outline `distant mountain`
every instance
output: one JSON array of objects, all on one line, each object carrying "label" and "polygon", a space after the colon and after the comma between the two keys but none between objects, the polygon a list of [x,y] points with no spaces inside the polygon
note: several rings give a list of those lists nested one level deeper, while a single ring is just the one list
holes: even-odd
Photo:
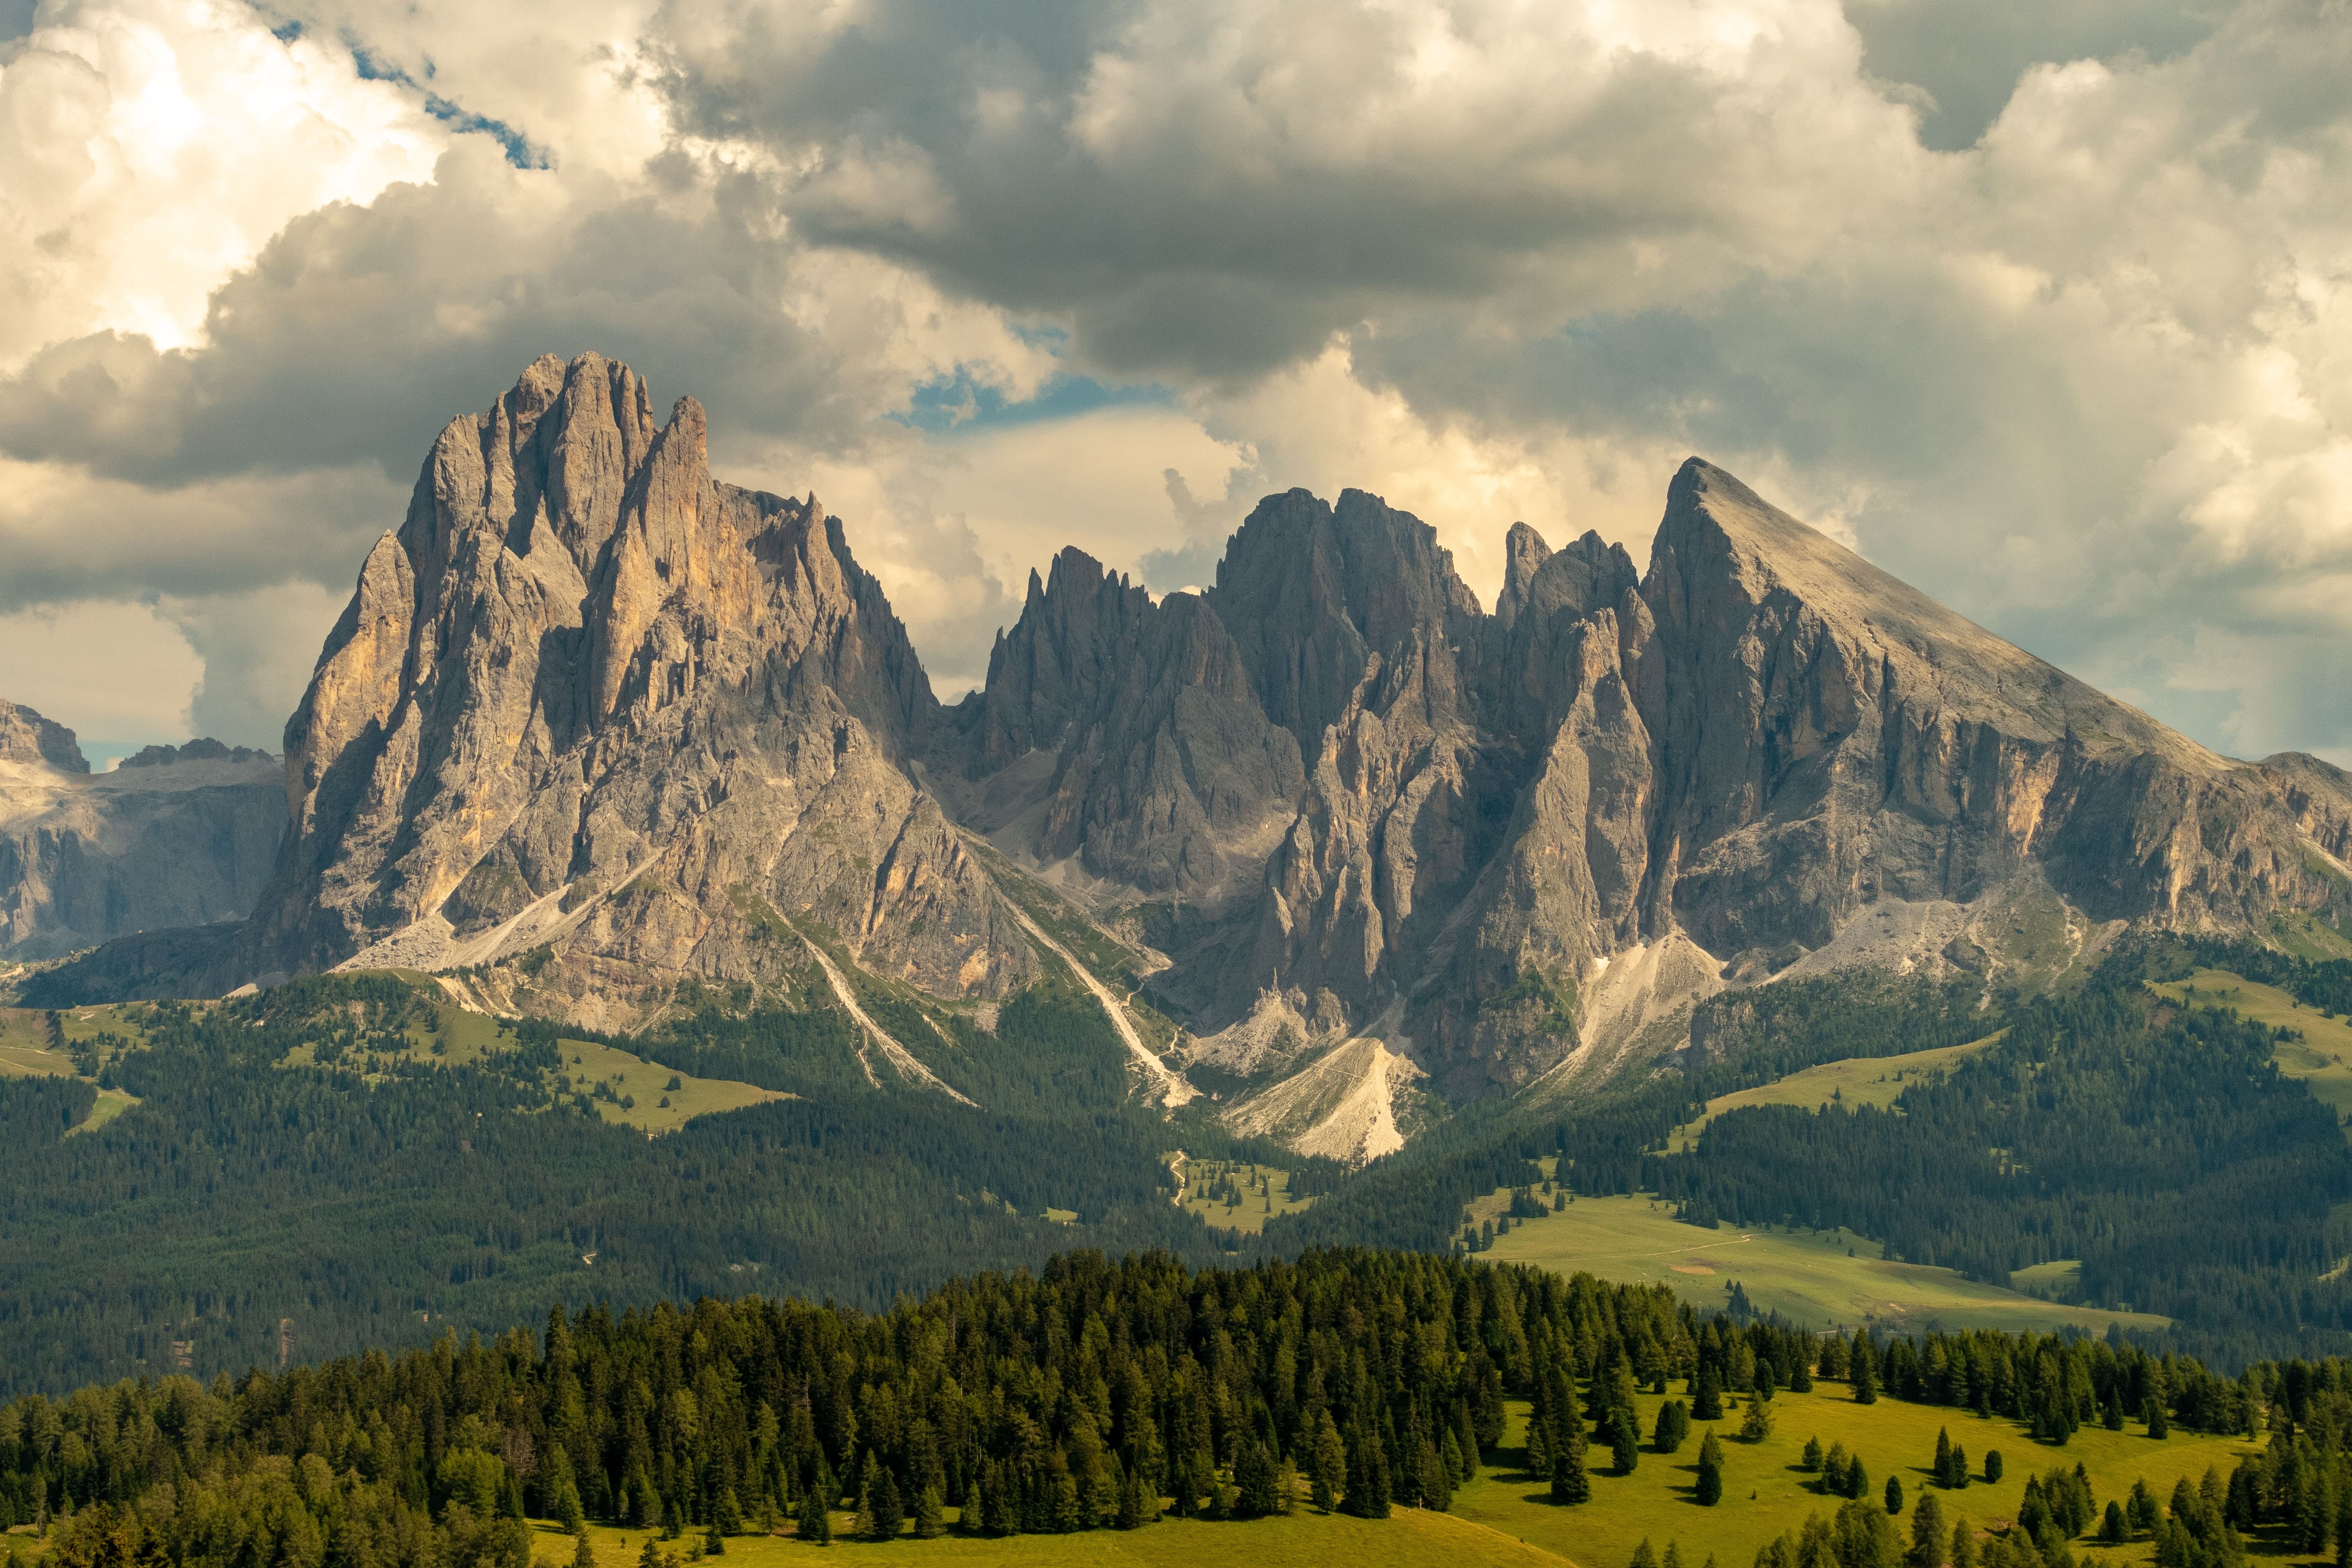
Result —
[{"label": "distant mountain", "polygon": [[150,747],[112,773],[91,773],[72,731],[20,704],[0,700],[0,962],[47,960],[139,931],[237,921],[251,910],[266,881],[287,818],[282,772],[275,757],[201,739],[182,747]]},{"label": "distant mountain", "polygon": [[2325,942],[2352,911],[2352,781],[2315,758],[2221,758],[1949,612],[1694,458],[1674,478],[1646,570],[1591,532],[1559,551],[1515,526],[1498,604],[1484,610],[1428,525],[1366,493],[1270,495],[1240,525],[1210,589],[1161,598],[1065,550],[997,641],[985,689],[942,709],[886,598],[821,506],[715,482],[692,399],[657,426],[635,373],[594,356],[539,362],[487,413],[453,421],[425,464],[404,525],[377,542],[286,734],[290,834],[250,921],[232,929],[135,938],[38,981],[54,1000],[203,993],[341,964],[457,971],[479,1005],[629,1029],[718,989],[751,998],[823,964],[844,997],[867,981],[976,1008],[1010,996],[1067,956],[1128,1016],[1155,1093],[1171,1067],[1221,1094],[1231,1123],[1344,1158],[1382,1152],[1447,1105],[1497,1092],[1561,1093],[1688,1043],[1692,1007],[1724,988],[1856,967],[2032,991],[2080,968],[2130,926],[2267,932],[2282,921]]}]

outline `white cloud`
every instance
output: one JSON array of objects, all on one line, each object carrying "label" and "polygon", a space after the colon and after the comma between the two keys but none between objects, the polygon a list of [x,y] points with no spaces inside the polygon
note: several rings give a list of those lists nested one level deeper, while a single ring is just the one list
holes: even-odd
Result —
[{"label": "white cloud", "polygon": [[[1583,4],[1030,0],[467,7],[300,0],[290,49],[252,13],[142,0],[71,0],[0,64],[0,105],[25,176],[0,174],[0,200],[53,215],[0,234],[0,264],[38,309],[0,331],[0,577],[13,604],[181,598],[214,694],[250,688],[254,716],[312,648],[282,657],[398,503],[435,427],[488,401],[533,354],[596,347],[709,404],[722,472],[825,499],[890,589],[946,691],[973,678],[1031,567],[1074,542],[1120,569],[1192,574],[1264,489],[1370,489],[1435,523],[1474,586],[1492,594],[1502,528],[1523,518],[1557,541],[1592,526],[1642,555],[1674,463],[1700,450],[1960,608],[2229,749],[2352,748],[2332,674],[2352,633],[2352,27],[2308,0],[1952,7],[1897,0],[1681,0]],[[1055,416],[1013,408],[1071,373],[1157,385],[1152,399]],[[941,385],[975,417],[929,435],[892,421]],[[266,581],[280,597],[236,637],[223,596]],[[338,39],[408,84],[359,79]]]},{"label": "white cloud", "polygon": [[426,177],[448,132],[388,85],[360,80],[348,53],[305,39],[281,43],[246,7],[204,0],[69,0],[46,6],[30,36],[0,48],[0,364],[13,363],[45,342],[104,330],[140,333],[168,348],[196,339],[211,291],[294,216],[336,200],[368,201],[393,182]]},{"label": "white cloud", "polygon": [[58,608],[0,614],[0,670],[5,670],[5,694],[75,730],[93,767],[151,742],[173,743],[191,737],[191,700],[205,667],[184,636],[152,606],[121,602],[86,602]]}]

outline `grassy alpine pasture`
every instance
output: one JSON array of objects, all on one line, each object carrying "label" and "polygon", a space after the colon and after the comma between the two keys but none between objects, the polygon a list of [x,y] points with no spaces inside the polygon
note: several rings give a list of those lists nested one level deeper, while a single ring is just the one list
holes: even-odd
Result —
[{"label": "grassy alpine pasture", "polygon": [[[1855,1405],[1845,1384],[1822,1379],[1811,1394],[1783,1391],[1772,1400],[1772,1435],[1752,1446],[1736,1439],[1745,1410],[1729,1408],[1716,1427],[1726,1454],[1725,1497],[1712,1509],[1694,1501],[1697,1453],[1706,1427],[1696,1427],[1674,1456],[1659,1454],[1646,1442],[1632,1475],[1616,1475],[1605,1447],[1589,1450],[1593,1499],[1573,1509],[1549,1503],[1547,1488],[1513,1470],[1489,1468],[1454,1497],[1454,1512],[1593,1568],[1624,1568],[1644,1537],[1661,1556],[1671,1541],[1692,1568],[1714,1556],[1720,1568],[1747,1568],[1764,1543],[1818,1511],[1828,1517],[1845,1500],[1816,1491],[1817,1478],[1798,1468],[1808,1437],[1818,1437],[1824,1450],[1838,1442],[1864,1461],[1874,1506],[1890,1475],[1900,1479],[1906,1496],[1903,1513],[1891,1522],[1906,1543],[1914,1503],[1930,1483],[1937,1434],[1942,1428],[1967,1452],[1973,1479],[1969,1488],[1936,1492],[1948,1523],[1963,1515],[1980,1531],[2014,1521],[2028,1479],[2082,1463],[2090,1478],[2096,1510],[2127,1495],[2135,1479],[2144,1477],[2161,1500],[2180,1478],[2195,1485],[2210,1466],[2226,1478],[2240,1458],[2261,1450],[2240,1438],[2175,1434],[2152,1441],[2136,1421],[2122,1434],[2085,1426],[2062,1447],[2035,1442],[2015,1421],[1882,1397],[1874,1405]],[[2122,1568],[2153,1561],[2152,1542],[2144,1538],[2118,1548],[2078,1542],[2076,1551]],[[1515,1463],[1525,1434],[1525,1407],[1514,1406],[1497,1458]],[[1651,1432],[1664,1395],[1638,1395],[1643,1431]],[[1984,1454],[1990,1449],[2002,1453],[2003,1479],[1995,1485],[1982,1481]]]},{"label": "grassy alpine pasture", "polygon": [[[590,1093],[601,1119],[657,1134],[673,1131],[693,1117],[739,1109],[790,1096],[745,1083],[684,1075],[615,1047],[568,1039],[561,1042],[561,1077],[569,1080],[571,1093]],[[490,1051],[512,1049],[515,1043],[498,1018],[446,1002],[404,1032],[405,1046],[396,1052],[375,1051],[381,1061],[419,1068],[431,1064],[453,1067],[478,1062]],[[45,1014],[15,1008],[0,1017],[0,1073],[73,1070],[68,1057],[43,1048],[47,1038]],[[78,1008],[60,1014],[60,1023],[69,1045],[112,1034],[134,1041],[142,1038],[150,1005],[132,1003]],[[97,1107],[80,1131],[102,1125],[137,1101],[120,1090],[101,1090]],[[283,1066],[314,1066],[317,1048],[305,1045],[287,1054]],[[430,985],[436,983],[420,971],[389,972]]]},{"label": "grassy alpine pasture", "polygon": [[[2102,1311],[2049,1300],[1963,1278],[1950,1269],[1885,1261],[1877,1244],[1849,1231],[1811,1233],[1778,1227],[1718,1226],[1711,1232],[1677,1221],[1666,1203],[1638,1196],[1579,1197],[1561,1211],[1517,1222],[1483,1256],[1493,1261],[1530,1263],[1568,1274],[1587,1270],[1606,1280],[1667,1285],[1683,1300],[1704,1310],[1722,1308],[1730,1284],[1738,1282],[1758,1311],[1777,1311],[1796,1325],[1811,1328],[1875,1326],[1907,1332],[1969,1327],[2047,1331],[2070,1326],[2099,1335],[2114,1321],[2127,1331],[2168,1328],[2170,1320],[2148,1314]],[[1475,1220],[1490,1218],[1508,1207],[1508,1194],[1497,1193],[1470,1205]]]},{"label": "grassy alpine pasture", "polygon": [[[36,1009],[0,1009],[0,1077],[76,1077],[75,1064],[68,1056],[49,1047],[46,1014]],[[139,1102],[137,1098],[120,1089],[100,1089],[90,1114],[68,1134],[86,1132],[105,1125]]]},{"label": "grassy alpine pasture", "polygon": [[[1288,1193],[1293,1173],[1276,1167],[1243,1162],[1195,1159],[1181,1162],[1178,1172],[1184,1184],[1181,1209],[1216,1228],[1260,1233],[1268,1218],[1306,1209],[1313,1205],[1313,1196],[1293,1199]],[[1230,1176],[1240,1199],[1237,1206],[1229,1206],[1223,1184]]]},{"label": "grassy alpine pasture", "polygon": [[2182,982],[2151,983],[2149,990],[2175,1004],[2192,1007],[2229,1009],[2266,1026],[2294,1028],[2305,1037],[2300,1042],[2281,1042],[2273,1054],[2282,1074],[2305,1080],[2314,1097],[2333,1108],[2340,1117],[2352,1115],[2352,1025],[2296,1003],[2290,994],[2222,970],[2200,969]]},{"label": "grassy alpine pasture", "polygon": [[[785,1535],[731,1537],[713,1568],[787,1568],[814,1563],[902,1563],[917,1568],[1206,1568],[1245,1563],[1251,1568],[1325,1568],[1335,1563],[1388,1568],[1559,1568],[1563,1556],[1461,1514],[1399,1510],[1387,1521],[1367,1521],[1342,1515],[1320,1515],[1302,1501],[1293,1515],[1244,1522],[1216,1522],[1165,1518],[1129,1532],[1097,1531],[1067,1535],[1020,1535],[1002,1539],[949,1536],[923,1542],[908,1537],[886,1545],[850,1539],[851,1514],[835,1515],[835,1543],[823,1552]],[[636,1568],[647,1532],[590,1526],[597,1568]],[[574,1562],[575,1542],[545,1525],[536,1539],[533,1560],[538,1568],[567,1568]],[[661,1542],[662,1550],[679,1556],[688,1541]]]},{"label": "grassy alpine pasture", "polygon": [[1766,1084],[1715,1098],[1707,1102],[1704,1116],[1669,1133],[1666,1146],[1675,1152],[1687,1152],[1711,1120],[1727,1111],[1748,1106],[1791,1105],[1809,1109],[1825,1104],[1891,1106],[1906,1088],[1924,1075],[1941,1070],[1963,1058],[1994,1044],[2002,1037],[1998,1033],[1968,1044],[1888,1057],[1846,1058],[1806,1068]]}]

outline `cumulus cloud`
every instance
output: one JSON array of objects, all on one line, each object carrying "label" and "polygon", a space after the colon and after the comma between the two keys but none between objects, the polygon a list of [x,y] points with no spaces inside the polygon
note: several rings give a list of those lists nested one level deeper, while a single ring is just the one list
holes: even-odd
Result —
[{"label": "cumulus cloud", "polygon": [[1636,5],[1307,0],[1272,12],[1234,0],[739,0],[473,6],[299,0],[269,15],[155,0],[51,0],[24,40],[0,46],[0,105],[26,174],[0,265],[39,305],[0,346],[0,447],[16,502],[0,504],[0,580],[16,606],[123,599],[160,606],[205,666],[197,710],[259,727],[443,421],[485,404],[536,353],[596,348],[710,405],[716,464],[732,479],[823,496],[892,592],[947,695],[976,678],[1032,567],[1071,542],[1163,590],[1204,577],[1229,527],[1269,489],[1372,489],[1434,522],[1475,586],[1491,594],[1508,521],[1645,544],[1674,463],[1696,448],[1985,623],[2231,751],[2352,748],[2329,675],[2352,631],[2352,328],[2341,261],[2352,238],[2352,30],[2327,0],[1652,0]]}]

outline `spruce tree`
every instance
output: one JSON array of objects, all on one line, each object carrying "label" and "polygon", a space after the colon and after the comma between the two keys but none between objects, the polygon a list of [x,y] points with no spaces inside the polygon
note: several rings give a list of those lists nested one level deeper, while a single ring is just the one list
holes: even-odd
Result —
[{"label": "spruce tree", "polygon": [[903,1499],[894,1475],[887,1466],[882,1466],[875,1482],[869,1510],[869,1540],[880,1542],[895,1540],[900,1532],[904,1521]]},{"label": "spruce tree", "polygon": [[1693,1394],[1692,1415],[1694,1421],[1707,1422],[1721,1419],[1723,1413],[1720,1379],[1712,1363],[1703,1363],[1696,1380]]},{"label": "spruce tree", "polygon": [[1932,1491],[1924,1491],[1914,1510],[1911,1546],[1906,1560],[1906,1568],[1940,1568],[1949,1536],[1939,1500]]},{"label": "spruce tree", "polygon": [[1974,1534],[1965,1517],[1958,1517],[1953,1524],[1950,1545],[1946,1557],[1950,1568],[1977,1568],[1978,1557]]},{"label": "spruce tree", "polygon": [[572,1568],[598,1568],[592,1540],[588,1533],[583,1530],[576,1533],[576,1543]]},{"label": "spruce tree", "polygon": [[[818,1545],[830,1545],[832,1539],[830,1510],[824,1488],[812,1487],[804,1496],[797,1522],[797,1535],[800,1540]],[[652,1541],[648,1537],[647,1552],[653,1552]],[[657,1557],[652,1568],[659,1568]]]},{"label": "spruce tree", "polygon": [[1631,1475],[1638,1466],[1639,1449],[1636,1428],[1630,1413],[1620,1411],[1611,1424],[1612,1430],[1612,1458],[1616,1473],[1621,1476]]},{"label": "spruce tree", "polygon": [[1878,1396],[1878,1384],[1874,1349],[1865,1331],[1856,1330],[1850,1356],[1853,1396],[1855,1403],[1866,1405],[1874,1404]]},{"label": "spruce tree", "polygon": [[1700,1505],[1712,1507],[1720,1501],[1724,1491],[1722,1447],[1715,1433],[1711,1428],[1704,1436],[1698,1457],[1696,1500]]},{"label": "spruce tree", "polygon": [[1823,1452],[1816,1436],[1808,1438],[1801,1456],[1800,1468],[1809,1473],[1820,1473],[1823,1464]]},{"label": "spruce tree", "polygon": [[1309,1458],[1310,1496],[1316,1507],[1328,1513],[1335,1508],[1348,1474],[1348,1457],[1336,1426],[1328,1409],[1318,1414]]},{"label": "spruce tree", "polygon": [[1869,1480],[1865,1468],[1858,1455],[1850,1459],[1845,1474],[1843,1494],[1850,1499],[1858,1500],[1865,1497],[1869,1489]]},{"label": "spruce tree", "polygon": [[1937,1485],[1948,1489],[1953,1485],[1953,1470],[1952,1467],[1953,1448],[1947,1428],[1939,1427],[1932,1473]]},{"label": "spruce tree", "polygon": [[1904,1489],[1898,1476],[1889,1476],[1884,1492],[1884,1500],[1886,1511],[1890,1516],[1900,1515],[1905,1502]]},{"label": "spruce tree", "polygon": [[945,1528],[942,1500],[936,1488],[925,1486],[918,1493],[914,1515],[914,1537],[920,1540],[938,1539],[945,1533]]},{"label": "spruce tree", "polygon": [[1591,1485],[1585,1461],[1585,1441],[1580,1431],[1578,1436],[1556,1446],[1553,1456],[1549,1492],[1552,1502],[1570,1505],[1584,1503],[1591,1498]]}]

